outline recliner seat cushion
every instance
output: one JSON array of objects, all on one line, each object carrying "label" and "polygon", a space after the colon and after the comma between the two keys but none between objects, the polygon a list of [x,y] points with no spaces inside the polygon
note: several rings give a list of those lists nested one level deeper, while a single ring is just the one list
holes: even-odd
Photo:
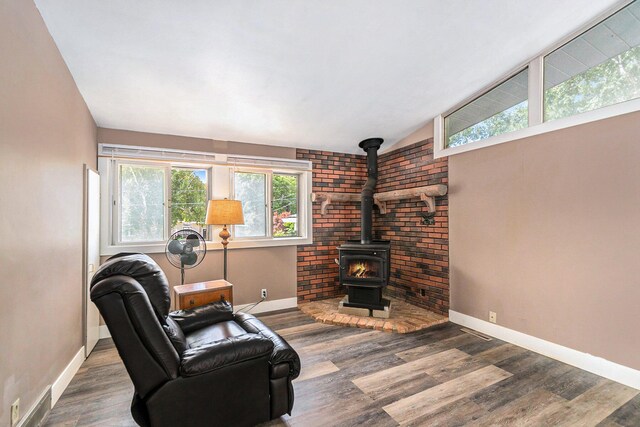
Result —
[{"label": "recliner seat cushion", "polygon": [[225,339],[247,334],[247,332],[234,321],[226,321],[207,326],[203,328],[187,334],[186,337],[186,341],[189,348],[196,348],[202,346]]}]

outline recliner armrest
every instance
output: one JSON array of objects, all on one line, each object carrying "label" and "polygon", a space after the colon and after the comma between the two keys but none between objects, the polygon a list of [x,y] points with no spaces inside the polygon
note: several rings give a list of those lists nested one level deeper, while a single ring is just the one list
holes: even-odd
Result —
[{"label": "recliner armrest", "polygon": [[254,334],[245,334],[224,339],[205,346],[195,348],[186,350],[182,355],[180,370],[182,376],[188,377],[203,374],[218,369],[245,361],[262,357],[268,356],[272,353],[274,345],[271,340],[260,335]]},{"label": "recliner armrest", "polygon": [[287,341],[267,326],[260,320],[251,314],[239,312],[234,315],[234,320],[244,329],[250,333],[259,334],[271,340],[274,344],[274,348],[269,362],[274,366],[279,364],[286,363],[289,365],[289,374],[293,380],[298,377],[301,367],[300,359],[296,351],[289,345]]},{"label": "recliner armrest", "polygon": [[196,307],[191,309],[185,309],[176,311],[169,313],[169,316],[176,321],[184,333],[188,333],[219,322],[233,320],[233,312],[231,304],[226,301],[217,301],[203,306]]}]

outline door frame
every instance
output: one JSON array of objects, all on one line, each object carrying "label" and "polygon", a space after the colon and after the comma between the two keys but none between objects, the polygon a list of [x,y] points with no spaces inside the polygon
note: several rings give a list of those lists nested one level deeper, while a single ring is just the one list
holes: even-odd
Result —
[{"label": "door frame", "polygon": [[[88,276],[90,272],[88,271],[89,257],[88,251],[89,245],[89,232],[88,228],[89,220],[89,179],[90,173],[95,173],[98,177],[98,185],[100,185],[100,175],[98,171],[84,164],[83,177],[83,230],[82,234],[83,238],[82,247],[82,290],[83,294],[82,298],[83,302],[83,340],[85,351],[85,359],[90,354],[94,347],[89,348],[88,338],[89,324],[88,309],[92,303],[89,298],[89,281]],[[98,202],[97,213],[100,217],[100,203]],[[100,196],[100,187],[98,187],[98,196]],[[96,270],[99,265],[95,265]],[[98,339],[99,337],[99,328],[98,330]],[[98,243],[98,248],[101,246]]]}]

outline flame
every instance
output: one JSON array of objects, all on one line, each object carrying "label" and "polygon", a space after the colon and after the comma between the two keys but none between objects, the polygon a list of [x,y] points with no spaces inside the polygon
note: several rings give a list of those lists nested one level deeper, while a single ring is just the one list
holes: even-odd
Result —
[{"label": "flame", "polygon": [[369,264],[366,262],[359,262],[350,264],[349,272],[349,276],[357,278],[362,278],[371,277],[373,272],[369,268]]}]

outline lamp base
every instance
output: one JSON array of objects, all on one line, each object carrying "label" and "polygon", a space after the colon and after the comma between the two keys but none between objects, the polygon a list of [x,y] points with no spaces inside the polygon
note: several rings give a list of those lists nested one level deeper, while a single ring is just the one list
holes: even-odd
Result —
[{"label": "lamp base", "polygon": [[224,280],[227,280],[227,250],[228,240],[231,235],[227,228],[227,225],[223,225],[223,227],[219,234],[219,236],[222,240],[221,242],[223,246],[224,262],[223,260],[224,271],[223,269],[224,275]]}]

